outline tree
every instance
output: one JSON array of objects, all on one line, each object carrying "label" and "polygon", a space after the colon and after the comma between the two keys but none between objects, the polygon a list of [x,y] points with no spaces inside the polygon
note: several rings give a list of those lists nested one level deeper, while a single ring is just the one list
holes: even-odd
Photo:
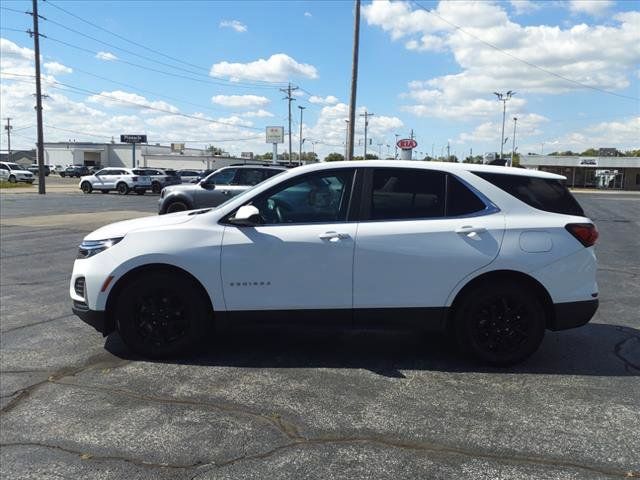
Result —
[{"label": "tree", "polygon": [[223,150],[221,148],[213,146],[214,145],[209,145],[206,150],[207,152],[212,154],[215,155],[221,155],[223,154]]},{"label": "tree", "polygon": [[597,149],[593,148],[590,148],[584,151],[585,152],[580,153],[580,156],[597,156],[599,155],[599,151]]},{"label": "tree", "polygon": [[625,151],[624,153],[624,156],[631,157],[640,157],[640,149],[636,149],[634,150]]},{"label": "tree", "polygon": [[484,163],[483,162],[483,158],[480,154],[475,156],[467,156],[463,161],[463,163],[480,164]]},{"label": "tree", "polygon": [[336,161],[342,161],[344,160],[344,156],[341,154],[336,152],[332,152],[325,157],[325,161],[327,162]]},{"label": "tree", "polygon": [[254,157],[258,160],[272,160],[273,154],[272,152],[267,152],[261,155],[257,155]]}]

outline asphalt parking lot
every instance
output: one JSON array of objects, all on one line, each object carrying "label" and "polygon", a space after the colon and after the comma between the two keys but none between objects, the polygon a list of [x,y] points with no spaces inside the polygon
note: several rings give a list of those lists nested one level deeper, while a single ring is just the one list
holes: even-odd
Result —
[{"label": "asphalt parking lot", "polygon": [[71,315],[67,284],[78,244],[86,233],[110,221],[156,213],[157,196],[82,195],[74,192],[46,195],[3,193],[0,199],[0,477],[5,478],[231,479],[367,478],[386,479],[417,478],[614,478],[640,476],[640,194],[577,194],[579,200],[600,228],[599,254],[600,309],[591,323],[579,329],[547,334],[540,350],[525,364],[506,370],[481,368],[460,357],[441,336],[425,337],[405,333],[339,332],[311,333],[267,331],[222,334],[203,355],[181,361],[151,362],[129,356],[115,333],[106,339]]}]

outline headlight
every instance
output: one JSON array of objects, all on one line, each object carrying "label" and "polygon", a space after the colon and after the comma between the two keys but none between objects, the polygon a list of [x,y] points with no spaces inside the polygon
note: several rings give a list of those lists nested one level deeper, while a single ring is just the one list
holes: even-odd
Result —
[{"label": "headlight", "polygon": [[83,241],[79,248],[77,259],[83,259],[91,257],[111,247],[121,241],[123,237],[115,238],[102,240],[90,241]]}]

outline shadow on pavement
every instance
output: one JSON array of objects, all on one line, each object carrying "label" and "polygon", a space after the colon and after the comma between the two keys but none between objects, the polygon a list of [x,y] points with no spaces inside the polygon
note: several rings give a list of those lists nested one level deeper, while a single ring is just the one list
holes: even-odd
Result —
[{"label": "shadow on pavement", "polygon": [[[218,333],[202,353],[186,358],[157,361],[163,363],[258,368],[314,368],[365,369],[387,377],[404,378],[403,370],[425,370],[447,372],[476,372],[480,373],[617,376],[640,376],[640,331],[632,328],[601,324],[589,324],[580,328],[561,332],[548,332],[539,350],[523,364],[508,368],[495,368],[479,365],[459,352],[447,336],[440,334],[421,334],[413,332],[342,331],[322,332],[306,332],[299,329],[275,330],[271,328],[244,329]],[[140,359],[129,352],[117,334],[110,334],[104,347],[117,357],[134,360]]]}]

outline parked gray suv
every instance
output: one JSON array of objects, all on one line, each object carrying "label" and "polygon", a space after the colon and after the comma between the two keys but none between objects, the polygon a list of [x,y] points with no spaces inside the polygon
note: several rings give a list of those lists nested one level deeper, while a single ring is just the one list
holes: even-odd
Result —
[{"label": "parked gray suv", "polygon": [[275,166],[244,165],[225,167],[217,170],[196,184],[184,184],[165,187],[161,193],[159,201],[159,214],[172,213],[180,211],[211,207],[216,207],[236,195],[281,172],[287,170],[283,167]]}]

